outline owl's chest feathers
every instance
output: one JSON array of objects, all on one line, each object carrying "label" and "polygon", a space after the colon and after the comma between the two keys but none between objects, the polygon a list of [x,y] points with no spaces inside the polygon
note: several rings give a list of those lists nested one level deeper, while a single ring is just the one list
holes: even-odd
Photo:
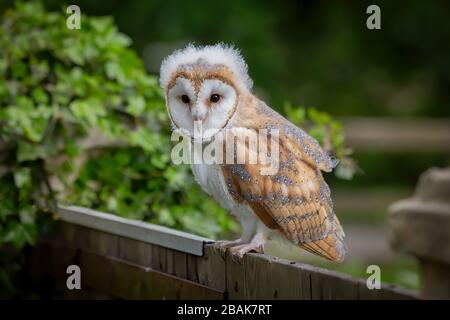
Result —
[{"label": "owl's chest feathers", "polygon": [[239,220],[243,224],[243,228],[252,228],[257,220],[257,218],[250,207],[245,203],[240,203],[234,200],[227,187],[221,165],[217,164],[192,164],[192,170],[196,180],[205,192],[215,199],[219,204],[219,205],[227,210]]},{"label": "owl's chest feathers", "polygon": [[[204,163],[196,164],[194,162],[191,166],[194,176],[197,182],[205,192],[211,196],[223,207],[227,209],[232,211],[234,203],[235,202],[230,194],[226,185],[224,176],[221,165],[216,163],[208,164]],[[203,149],[206,148],[207,145],[203,145]]]},{"label": "owl's chest feathers", "polygon": [[233,210],[233,200],[227,189],[225,182],[224,177],[221,166],[218,164],[203,164],[192,164],[192,170],[195,178],[197,182],[205,192],[214,198],[223,207],[229,210]]}]

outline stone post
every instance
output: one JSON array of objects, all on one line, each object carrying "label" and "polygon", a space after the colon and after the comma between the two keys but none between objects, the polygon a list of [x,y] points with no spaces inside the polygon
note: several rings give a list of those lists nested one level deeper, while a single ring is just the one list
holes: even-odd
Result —
[{"label": "stone post", "polygon": [[389,209],[389,228],[391,245],[394,250],[415,256],[420,263],[421,299],[450,299],[450,168],[431,168],[421,175],[413,197],[392,204]]}]

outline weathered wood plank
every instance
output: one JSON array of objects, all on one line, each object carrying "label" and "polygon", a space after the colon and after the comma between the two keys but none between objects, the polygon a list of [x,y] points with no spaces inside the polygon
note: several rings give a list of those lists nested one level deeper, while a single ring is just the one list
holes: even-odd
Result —
[{"label": "weathered wood plank", "polygon": [[167,248],[161,247],[153,244],[152,249],[152,259],[150,265],[154,270],[163,271],[167,270],[167,257],[166,259],[167,252]]},{"label": "weathered wood plank", "polygon": [[166,273],[168,273],[184,279],[187,279],[187,257],[186,253],[175,250],[169,250],[166,255],[167,261],[167,266]]},{"label": "weathered wood plank", "polygon": [[[145,281],[158,286],[170,285],[170,280],[160,276],[163,275],[196,284],[223,294],[223,298],[237,299],[394,299],[417,298],[411,292],[385,286],[380,290],[368,290],[363,280],[354,278],[335,272],[299,263],[264,255],[252,253],[246,255],[241,263],[234,262],[228,251],[224,258],[211,244],[206,244],[201,257],[176,250],[68,223],[62,223],[61,234],[53,240],[66,248],[68,258],[59,259],[59,267],[52,266],[53,260],[59,257],[52,257],[52,250],[42,259],[51,261],[40,265],[40,269],[52,270],[59,268],[59,273],[66,278],[61,264],[75,263],[80,265],[84,274],[84,285],[108,295],[135,299],[145,297],[165,297],[178,298],[184,295],[189,299],[188,285],[181,284],[175,289],[150,287]],[[151,276],[145,274],[157,272]]]},{"label": "weathered wood plank", "polygon": [[267,300],[272,299],[301,299],[303,296],[301,282],[301,270],[287,263],[280,262],[278,258],[251,254],[246,262],[245,270],[246,276],[245,280],[246,296],[247,299],[263,299]]},{"label": "weathered wood plank", "polygon": [[309,271],[305,269],[300,268],[300,279],[301,295],[301,299],[304,300],[311,300],[312,298],[312,292],[311,275]]},{"label": "weathered wood plank", "polygon": [[89,237],[88,247],[85,249],[92,251],[101,255],[107,255],[117,257],[119,256],[119,237],[115,235],[104,232],[93,230],[88,231]]},{"label": "weathered wood plank", "polygon": [[146,267],[150,267],[152,259],[152,245],[147,243],[123,237],[119,237],[119,252],[118,257],[123,260],[129,261]]},{"label": "weathered wood plank", "polygon": [[88,252],[82,252],[82,264],[85,275],[85,285],[100,291],[110,293],[120,298],[129,299],[224,299],[224,293],[190,281],[147,268],[115,258],[103,256]]},{"label": "weathered wood plank", "polygon": [[361,300],[414,300],[419,299],[418,293],[413,291],[396,287],[392,285],[382,285],[380,289],[368,289],[366,281],[358,279],[358,299]]},{"label": "weathered wood plank", "polygon": [[[123,279],[116,275],[114,260],[106,258],[94,253],[83,250],[81,253],[79,266],[81,270],[82,275],[81,277],[82,287],[87,287],[115,296],[120,297],[117,293],[116,287],[121,286],[123,281],[129,282],[133,281],[128,276]],[[120,275],[124,277],[124,274]]]},{"label": "weathered wood plank", "polygon": [[344,300],[365,299],[416,299],[417,295],[412,292],[385,285],[379,290],[368,290],[364,281],[346,275],[316,267],[258,254],[251,253],[244,257],[242,264],[234,263],[228,253],[226,262],[227,268],[227,292],[230,299],[301,299],[305,300],[340,299]]},{"label": "weathered wood plank", "polygon": [[104,255],[119,256],[119,237],[115,235],[97,230],[77,225],[64,222],[61,221],[59,233],[56,239],[63,242],[67,246],[74,248],[86,249]]},{"label": "weathered wood plank", "polygon": [[[34,278],[37,283],[43,279],[51,280],[52,285],[59,288],[65,288],[65,282],[67,278],[66,269],[69,264],[79,264],[81,271],[81,280],[82,290],[94,291],[100,297],[114,297],[126,299],[224,299],[224,292],[190,281],[158,271],[114,257],[106,256],[90,251],[65,247],[54,243],[46,243],[38,246],[35,253],[30,266],[34,274]],[[66,288],[63,293],[69,297],[78,295],[70,293]]]},{"label": "weathered wood plank", "polygon": [[187,254],[176,250],[173,250],[159,246],[153,245],[151,251],[151,257],[149,265],[155,270],[156,270],[183,278],[184,279],[188,279],[187,272]]},{"label": "weathered wood plank", "polygon": [[90,235],[89,234],[92,229],[91,229],[73,224],[68,223],[61,221],[59,224],[59,229],[58,234],[55,239],[56,241],[60,241],[70,247],[75,248],[89,248]]},{"label": "weathered wood plank", "polygon": [[197,257],[195,260],[195,268],[197,276],[198,282],[209,287],[211,287],[221,291],[225,291],[226,287],[226,265],[225,260],[216,249],[213,248],[213,245],[207,244],[204,249],[204,257]]},{"label": "weathered wood plank", "polygon": [[241,263],[238,263],[233,260],[229,252],[227,251],[225,262],[226,266],[226,291],[230,300],[247,299],[246,278],[246,266],[249,255],[245,255]]},{"label": "weathered wood plank", "polygon": [[41,279],[47,279],[52,282],[59,281],[64,281],[64,285],[67,278],[66,270],[69,265],[79,264],[80,251],[73,248],[65,248],[62,250],[62,246],[58,245],[56,246],[57,250],[52,249],[56,247],[51,243],[42,241],[35,248],[29,259],[28,272],[30,276],[31,283],[35,285],[41,285]]},{"label": "weathered wood plank", "polygon": [[311,284],[311,299],[318,300],[354,300],[358,298],[358,283],[353,279],[349,276],[339,275],[334,274],[330,272],[325,272],[322,270],[310,270]]},{"label": "weathered wood plank", "polygon": [[195,256],[191,255],[187,255],[187,279],[191,281],[198,282],[199,282],[199,278],[197,266],[197,262],[199,258]]}]

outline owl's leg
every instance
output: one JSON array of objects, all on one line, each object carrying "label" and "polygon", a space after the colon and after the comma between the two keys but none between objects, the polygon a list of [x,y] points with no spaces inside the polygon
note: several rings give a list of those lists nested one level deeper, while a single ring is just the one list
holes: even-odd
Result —
[{"label": "owl's leg", "polygon": [[235,262],[241,263],[244,255],[249,252],[253,251],[259,253],[264,253],[264,247],[268,239],[270,231],[264,224],[258,221],[256,234],[253,237],[249,243],[242,244],[234,247],[230,248],[230,252],[232,257]]},{"label": "owl's leg", "polygon": [[218,250],[222,257],[225,258],[226,250],[229,248],[237,246],[244,244],[249,243],[255,233],[257,226],[257,221],[253,215],[243,213],[241,214],[236,214],[241,224],[242,233],[240,238],[233,240],[228,240],[216,241],[214,244],[214,248]]}]

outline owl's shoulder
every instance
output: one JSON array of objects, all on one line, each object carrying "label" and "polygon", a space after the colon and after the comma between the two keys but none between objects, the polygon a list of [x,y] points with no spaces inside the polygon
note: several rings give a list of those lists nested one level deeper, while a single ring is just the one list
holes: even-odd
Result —
[{"label": "owl's shoulder", "polygon": [[264,102],[253,96],[252,98],[245,100],[242,106],[239,110],[238,120],[235,126],[257,131],[262,129],[267,131],[269,135],[276,131],[279,134],[280,148],[287,148],[292,153],[299,157],[313,166],[318,168],[323,171],[330,172],[337,164],[337,160],[330,156],[327,150],[324,150],[317,140],[311,136],[305,131],[294,124],[273,109]]}]

